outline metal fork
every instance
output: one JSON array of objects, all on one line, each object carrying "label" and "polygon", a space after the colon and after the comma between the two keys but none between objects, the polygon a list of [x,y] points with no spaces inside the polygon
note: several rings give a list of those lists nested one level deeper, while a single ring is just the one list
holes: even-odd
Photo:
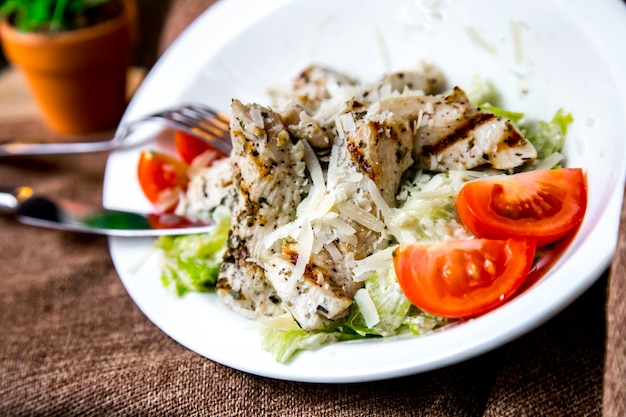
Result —
[{"label": "metal fork", "polygon": [[125,139],[131,135],[137,126],[148,121],[157,121],[169,127],[189,133],[209,143],[224,153],[229,154],[232,148],[229,130],[230,119],[228,115],[212,109],[202,104],[194,103],[150,114],[124,124],[118,130],[112,139],[103,141],[57,143],[35,142],[17,139],[10,139],[0,140],[0,157],[9,156],[43,155],[83,153],[109,151],[119,148],[125,143]]}]

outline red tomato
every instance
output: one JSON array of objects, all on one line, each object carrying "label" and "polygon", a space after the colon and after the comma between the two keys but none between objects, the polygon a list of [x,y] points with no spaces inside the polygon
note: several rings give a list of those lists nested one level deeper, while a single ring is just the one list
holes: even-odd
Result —
[{"label": "red tomato", "polygon": [[198,156],[205,153],[207,157],[204,162],[207,166],[216,159],[217,159],[226,155],[214,147],[200,139],[192,135],[182,131],[177,130],[175,133],[175,146],[178,153],[185,162],[189,164]]},{"label": "red tomato", "polygon": [[587,203],[587,194],[585,176],[580,168],[564,168],[551,170],[532,171],[501,177],[467,183],[460,192],[456,201],[456,209],[462,221],[469,230],[478,237],[496,239],[505,239],[510,237],[529,238],[536,239],[538,247],[547,245],[559,239],[581,222],[585,214]]},{"label": "red tomato", "polygon": [[138,177],[141,188],[145,195],[159,210],[166,211],[174,207],[178,200],[179,193],[185,189],[188,183],[187,171],[188,167],[185,163],[169,155],[150,150],[143,150],[140,156],[137,169]]},{"label": "red tomato", "polygon": [[393,261],[399,284],[409,301],[419,308],[429,313],[440,316],[454,318],[474,317],[489,311],[502,304],[511,297],[524,281],[532,265],[535,249],[534,240],[516,239],[500,240],[478,239],[461,240],[413,244],[395,249]]},{"label": "red tomato", "polygon": [[159,229],[178,228],[187,227],[193,225],[194,223],[188,219],[184,217],[176,216],[170,213],[152,213],[148,215],[148,221],[152,228]]}]

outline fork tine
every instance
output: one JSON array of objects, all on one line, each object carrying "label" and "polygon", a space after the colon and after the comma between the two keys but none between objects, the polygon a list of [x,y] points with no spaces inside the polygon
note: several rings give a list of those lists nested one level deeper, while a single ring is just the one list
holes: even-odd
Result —
[{"label": "fork tine", "polygon": [[232,150],[232,145],[230,141],[222,134],[216,134],[206,129],[200,128],[196,126],[192,125],[180,125],[183,127],[176,127],[190,134],[201,138],[219,150],[226,154],[230,154]]},{"label": "fork tine", "polygon": [[230,143],[229,129],[226,130],[219,126],[217,126],[210,122],[206,121],[198,121],[198,127],[204,129],[221,138],[225,139],[226,142]]},{"label": "fork tine", "polygon": [[223,140],[223,136],[213,134],[205,130],[199,129],[191,129],[188,133],[194,134],[203,138],[210,144],[219,150],[227,155],[231,154],[232,148],[232,144],[228,141]]},{"label": "fork tine", "polygon": [[186,111],[185,115],[189,116],[192,120],[197,120],[204,126],[206,123],[212,130],[224,132],[224,134],[229,135],[230,129],[230,117],[222,113],[208,108],[191,105],[186,107]]},{"label": "fork tine", "polygon": [[215,118],[201,115],[193,114],[176,113],[171,115],[176,121],[191,127],[196,127],[200,129],[205,129],[223,138],[228,142],[230,142],[230,125],[226,124],[222,121],[214,119]]},{"label": "fork tine", "polygon": [[187,104],[189,105],[184,106],[185,110],[189,110],[189,111],[198,113],[210,116],[214,120],[219,121],[226,125],[230,125],[230,117],[224,113],[215,110],[200,103]]},{"label": "fork tine", "polygon": [[187,117],[191,121],[198,120],[202,122],[207,123],[216,128],[218,128],[226,132],[230,131],[230,117],[225,114],[206,107],[195,105],[188,105],[183,107],[179,110],[174,112],[173,116],[177,116],[179,115]]},{"label": "fork tine", "polygon": [[232,146],[230,139],[223,130],[217,130],[208,128],[197,123],[181,123],[182,129],[191,134],[203,138],[216,147],[226,153],[230,153]]},{"label": "fork tine", "polygon": [[[199,120],[203,122],[208,123],[223,130],[228,131],[230,130],[230,121],[228,117],[222,114],[220,115],[216,112],[209,113],[207,112],[197,112],[188,116],[192,119]],[[228,120],[224,120],[225,117]]]},{"label": "fork tine", "polygon": [[230,139],[230,118],[226,114],[219,112],[198,104],[190,104],[171,110],[162,112],[159,116],[163,118],[171,127],[177,128],[185,131],[193,135],[198,136],[210,143],[218,149],[228,154],[232,149],[232,145]]}]

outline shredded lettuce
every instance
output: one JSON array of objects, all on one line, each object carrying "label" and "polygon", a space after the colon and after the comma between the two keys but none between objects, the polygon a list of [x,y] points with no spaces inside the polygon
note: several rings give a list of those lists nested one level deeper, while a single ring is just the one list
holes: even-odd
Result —
[{"label": "shredded lettuce", "polygon": [[545,169],[558,168],[563,159],[561,153],[569,126],[574,120],[573,115],[563,109],[558,109],[550,121],[538,120],[528,120],[523,113],[512,111],[499,107],[500,96],[492,82],[475,75],[467,93],[470,100],[480,108],[511,120],[525,137],[531,142],[537,151],[537,157],[530,169]]},{"label": "shredded lettuce", "polygon": [[410,311],[407,315],[403,322],[409,329],[414,336],[419,336],[441,327],[449,323],[448,319],[426,313],[412,306]]},{"label": "shredded lettuce", "polygon": [[501,100],[500,94],[497,89],[490,80],[481,77],[477,75],[474,76],[470,85],[466,92],[467,95],[471,102],[475,104],[490,103],[498,104]]},{"label": "shredded lettuce", "polygon": [[338,335],[332,332],[326,332],[318,331],[308,332],[299,328],[295,329],[280,329],[266,326],[261,329],[262,344],[262,348],[271,353],[275,360],[279,363],[286,363],[293,358],[298,351],[305,350],[316,350],[323,346],[331,343],[337,340]]},{"label": "shredded lettuce", "polygon": [[376,273],[372,274],[365,282],[365,289],[368,293],[375,307],[379,319],[377,323],[371,326],[367,326],[366,321],[357,302],[352,306],[350,314],[345,321],[345,326],[358,335],[363,337],[372,336],[381,336],[383,337],[397,335],[401,331],[401,327],[411,305],[398,285],[393,268],[389,268],[386,274],[380,275]]},{"label": "shredded lettuce", "polygon": [[217,281],[221,261],[226,248],[226,242],[230,226],[229,218],[225,216],[217,220],[215,227],[211,232],[203,234],[178,236],[162,236],[155,242],[155,246],[162,250],[161,280],[164,286],[168,287],[172,286],[178,295],[182,296],[189,292],[206,292],[213,289]]},{"label": "shredded lettuce", "polygon": [[480,109],[494,113],[495,115],[504,117],[515,123],[519,122],[524,117],[524,113],[511,111],[503,108],[500,106],[501,98],[499,93],[496,88],[490,80],[484,79],[479,76],[475,76],[472,80],[470,87],[466,93],[471,102],[477,105]]},{"label": "shredded lettuce", "polygon": [[480,109],[491,112],[497,116],[501,116],[509,120],[515,124],[524,118],[524,113],[511,111],[498,107],[494,106],[487,102],[480,105],[479,106]]},{"label": "shredded lettuce", "polygon": [[316,350],[326,345],[342,341],[355,340],[379,336],[374,330],[368,329],[356,303],[351,307],[348,317],[331,322],[314,331],[306,331],[300,328],[291,316],[264,320],[260,322],[260,331],[262,348],[270,353],[278,363],[287,363],[299,352],[303,350]]},{"label": "shredded lettuce", "polygon": [[562,150],[569,126],[574,120],[573,115],[560,108],[550,121],[534,120],[536,121],[526,121],[519,126],[521,133],[535,146],[538,155],[536,159],[542,160],[547,158],[553,154]]},{"label": "shredded lettuce", "polygon": [[366,281],[366,287],[375,305],[380,319],[378,323],[371,328],[381,336],[395,335],[402,324],[403,320],[409,310],[411,304],[402,291],[396,279],[394,269],[391,267],[386,275],[380,276],[374,273],[371,278]]},{"label": "shredded lettuce", "polygon": [[266,320],[261,326],[262,347],[271,353],[275,360],[280,363],[288,363],[300,350],[315,350],[329,344],[343,341],[396,336],[405,334],[420,335],[449,323],[448,319],[432,316],[412,306],[398,285],[393,266],[386,273],[381,275],[374,273],[365,282],[365,288],[374,304],[380,319],[374,326],[368,327],[357,302],[353,304],[347,317],[336,320],[319,329],[309,332],[300,329],[293,319],[280,318],[276,320]]}]

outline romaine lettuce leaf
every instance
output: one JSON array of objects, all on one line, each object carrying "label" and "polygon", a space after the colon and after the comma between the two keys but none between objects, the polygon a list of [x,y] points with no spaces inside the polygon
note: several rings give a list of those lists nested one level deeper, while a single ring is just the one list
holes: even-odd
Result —
[{"label": "romaine lettuce leaf", "polygon": [[408,328],[414,336],[417,336],[425,334],[433,330],[441,327],[449,323],[449,319],[429,314],[420,310],[415,307],[411,307],[411,310],[404,319],[403,324],[408,327]]},{"label": "romaine lettuce leaf", "polygon": [[489,80],[477,75],[473,77],[472,81],[466,91],[466,93],[471,102],[476,105],[480,105],[486,103],[498,104],[501,100],[500,94],[494,84]]},{"label": "romaine lettuce leaf", "polygon": [[574,119],[571,113],[567,112],[560,108],[550,121],[537,120],[535,121],[527,121],[519,125],[521,133],[535,146],[538,155],[536,159],[543,160],[556,152],[560,152],[563,148],[568,128]]},{"label": "romaine lettuce leaf", "polygon": [[162,236],[155,242],[155,246],[162,251],[161,279],[165,287],[173,286],[176,292],[180,296],[192,291],[205,292],[212,290],[216,284],[221,261],[226,248],[226,242],[230,226],[229,218],[225,216],[218,219],[214,229],[208,233],[194,235],[174,236]]},{"label": "romaine lettuce leaf", "polygon": [[427,314],[413,307],[404,295],[397,282],[392,266],[386,274],[374,274],[365,282],[365,287],[376,307],[380,321],[371,327],[367,326],[357,303],[352,304],[349,315],[345,318],[336,320],[322,328],[309,332],[299,329],[293,319],[282,318],[266,320],[261,326],[262,347],[270,352],[278,363],[285,363],[292,359],[295,354],[302,350],[315,350],[325,345],[342,341],[395,336],[406,334],[419,335],[447,324],[449,320]]},{"label": "romaine lettuce leaf", "polygon": [[315,350],[327,344],[338,341],[337,336],[334,332],[328,332],[318,331],[308,332],[299,328],[295,329],[281,329],[268,326],[264,326],[261,330],[262,344],[263,349],[271,353],[275,360],[279,363],[287,363],[298,351],[305,350]]},{"label": "romaine lettuce leaf", "polygon": [[398,330],[402,325],[405,317],[408,312],[411,305],[401,289],[395,276],[394,268],[390,267],[386,275],[373,274],[365,283],[365,287],[376,307],[380,319],[378,323],[371,327],[372,331],[381,336],[397,335]]},{"label": "romaine lettuce leaf", "polygon": [[479,106],[480,109],[488,111],[496,115],[497,116],[501,116],[509,120],[514,123],[518,123],[524,117],[524,113],[511,111],[498,107],[492,105],[488,103],[484,103]]}]

